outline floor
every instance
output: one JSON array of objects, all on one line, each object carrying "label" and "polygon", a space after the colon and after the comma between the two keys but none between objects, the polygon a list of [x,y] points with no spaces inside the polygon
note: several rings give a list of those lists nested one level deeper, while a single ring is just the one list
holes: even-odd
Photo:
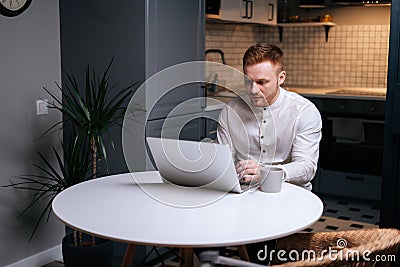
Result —
[{"label": "floor", "polygon": [[305,229],[304,232],[340,231],[343,230],[352,230],[379,227],[380,209],[378,204],[373,202],[369,202],[351,199],[323,196],[324,210],[323,215],[319,221],[309,228]]},{"label": "floor", "polygon": [[42,267],[64,267],[64,264],[61,262],[56,261],[54,262],[53,262]]},{"label": "floor", "polygon": [[[324,209],[323,216],[312,226],[303,230],[303,232],[312,232],[333,231],[352,230],[370,228],[378,227],[380,215],[379,207],[377,203],[363,201],[351,199],[340,198],[327,196],[323,196]],[[179,266],[175,257],[172,257],[166,260],[166,264],[173,266]],[[54,262],[42,267],[63,267],[64,265],[60,262]],[[153,265],[157,267],[161,265]]]}]

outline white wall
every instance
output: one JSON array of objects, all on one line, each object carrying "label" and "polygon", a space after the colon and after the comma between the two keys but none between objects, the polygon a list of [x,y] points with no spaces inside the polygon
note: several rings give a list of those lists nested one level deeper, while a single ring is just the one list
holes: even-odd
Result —
[{"label": "white wall", "polygon": [[[55,82],[61,80],[59,9],[58,1],[50,0],[39,0],[33,2],[27,11],[19,16],[10,18],[0,15],[0,120],[1,127],[0,134],[0,185],[8,184],[16,175],[31,174],[36,170],[31,164],[40,162],[36,153],[38,151],[50,155],[50,145],[54,144],[60,149],[59,142],[61,135],[38,140],[36,139],[51,125],[62,118],[56,111],[50,110],[49,115],[43,116],[36,116],[35,99],[49,98],[41,87],[55,88]],[[49,223],[44,223],[29,243],[29,237],[40,210],[36,210],[16,220],[17,215],[27,203],[27,195],[23,192],[10,188],[0,188],[0,266],[21,262],[15,266],[27,266],[23,264],[25,259],[59,245],[64,232],[62,224],[55,218],[51,217]],[[36,261],[30,258],[30,267],[40,266],[44,262],[31,263]]]}]

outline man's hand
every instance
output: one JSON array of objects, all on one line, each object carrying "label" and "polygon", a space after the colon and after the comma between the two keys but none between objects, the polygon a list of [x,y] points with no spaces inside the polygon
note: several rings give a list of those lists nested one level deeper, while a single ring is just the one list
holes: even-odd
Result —
[{"label": "man's hand", "polygon": [[253,180],[253,182],[258,182],[261,180],[260,171],[260,164],[257,162],[253,160],[240,160],[236,165],[236,171],[241,182],[249,182]]}]

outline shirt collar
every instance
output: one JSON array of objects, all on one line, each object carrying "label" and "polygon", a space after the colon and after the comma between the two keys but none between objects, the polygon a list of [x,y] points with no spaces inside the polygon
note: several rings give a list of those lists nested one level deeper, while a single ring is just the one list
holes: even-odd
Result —
[{"label": "shirt collar", "polygon": [[278,108],[281,104],[283,100],[284,96],[283,96],[285,93],[285,89],[284,89],[281,87],[279,87],[279,93],[278,97],[274,103],[268,106],[264,107],[257,107],[253,106],[252,108],[256,114],[256,116],[262,116],[264,108],[268,108],[268,107],[272,110]]}]

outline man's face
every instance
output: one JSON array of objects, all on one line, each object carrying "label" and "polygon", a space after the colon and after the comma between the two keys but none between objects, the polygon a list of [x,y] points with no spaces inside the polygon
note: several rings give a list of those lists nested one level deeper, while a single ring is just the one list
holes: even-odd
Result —
[{"label": "man's face", "polygon": [[245,82],[247,91],[254,106],[261,107],[270,105],[275,102],[279,94],[279,86],[282,85],[285,79],[286,75],[285,71],[280,71],[280,66],[276,65],[272,65],[269,61],[264,61],[264,62],[252,65],[247,66],[243,69],[246,75]]}]

